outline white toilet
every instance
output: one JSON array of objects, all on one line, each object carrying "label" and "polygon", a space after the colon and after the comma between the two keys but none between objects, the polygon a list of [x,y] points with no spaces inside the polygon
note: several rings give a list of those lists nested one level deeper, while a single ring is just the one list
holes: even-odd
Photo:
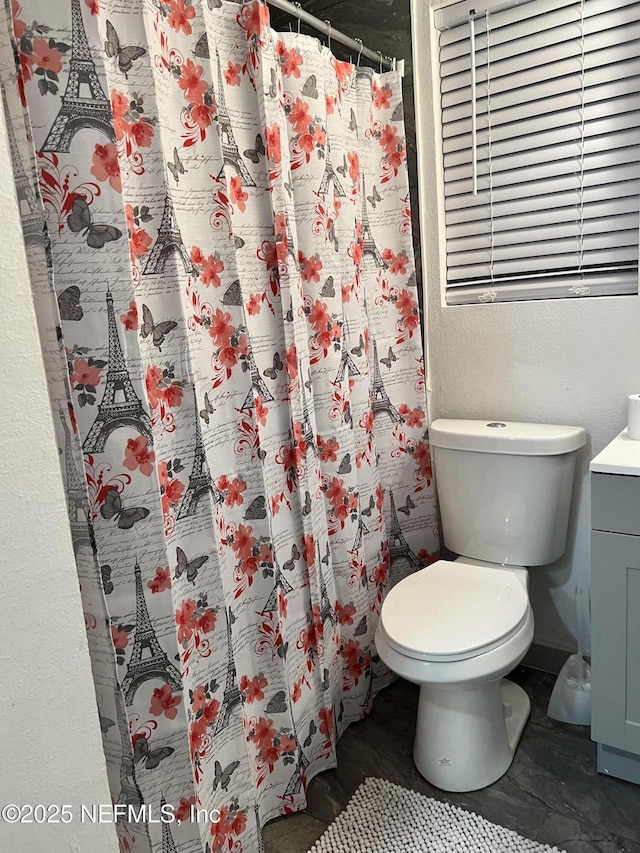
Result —
[{"label": "white toilet", "polygon": [[564,553],[577,450],[585,444],[586,434],[582,427],[461,420],[435,420],[429,428],[444,542],[449,549],[460,556],[455,562],[441,560],[403,579],[390,591],[383,604],[375,641],[380,658],[397,674],[421,686],[413,757],[420,773],[435,786],[448,791],[462,792],[480,789],[499,779],[508,770],[531,707],[525,691],[503,677],[521,661],[533,639],[533,614],[528,600],[526,567],[552,563]]}]

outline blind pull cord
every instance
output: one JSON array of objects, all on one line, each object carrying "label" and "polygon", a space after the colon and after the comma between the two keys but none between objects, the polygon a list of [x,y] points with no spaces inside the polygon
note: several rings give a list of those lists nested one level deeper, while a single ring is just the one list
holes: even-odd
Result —
[{"label": "blind pull cord", "polygon": [[478,176],[477,153],[477,119],[476,96],[476,62],[475,39],[475,23],[474,19],[475,11],[473,8],[469,13],[470,39],[471,81],[471,107],[472,139],[472,164],[473,186],[473,195],[476,196],[478,192]]},{"label": "blind pull cord", "polygon": [[579,260],[578,271],[583,281],[584,277],[583,264],[584,258],[584,171],[585,149],[585,33],[585,19],[584,0],[581,0],[581,40],[580,44],[581,54],[581,109],[580,132],[580,184],[579,207]]},{"label": "blind pull cord", "polygon": [[493,178],[492,165],[492,134],[491,111],[491,68],[490,45],[490,15],[488,9],[485,12],[487,49],[487,106],[488,128],[488,153],[489,187],[490,227],[490,291],[492,302],[495,297],[495,293],[493,289],[494,283],[494,256],[495,252],[494,213]]}]

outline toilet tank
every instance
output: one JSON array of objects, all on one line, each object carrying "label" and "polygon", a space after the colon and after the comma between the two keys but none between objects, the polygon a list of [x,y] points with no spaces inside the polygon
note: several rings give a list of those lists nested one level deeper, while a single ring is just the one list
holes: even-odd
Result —
[{"label": "toilet tank", "polygon": [[429,429],[444,543],[455,554],[495,563],[523,566],[545,565],[558,559],[564,553],[577,451],[586,441],[586,431],[580,427],[496,421],[440,419],[433,422]]}]

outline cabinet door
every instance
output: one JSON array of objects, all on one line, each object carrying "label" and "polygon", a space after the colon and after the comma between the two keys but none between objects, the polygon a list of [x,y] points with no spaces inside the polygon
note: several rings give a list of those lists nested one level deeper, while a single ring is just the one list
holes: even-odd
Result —
[{"label": "cabinet door", "polygon": [[626,535],[593,531],[592,536],[591,575],[592,649],[592,738],[599,742],[630,753],[640,754],[640,536]]}]

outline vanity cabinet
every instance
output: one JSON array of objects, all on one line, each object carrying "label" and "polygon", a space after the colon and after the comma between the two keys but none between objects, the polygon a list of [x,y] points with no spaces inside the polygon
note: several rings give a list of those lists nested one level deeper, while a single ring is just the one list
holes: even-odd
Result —
[{"label": "vanity cabinet", "polygon": [[591,591],[592,719],[591,736],[598,744],[598,771],[640,784],[640,442],[628,439],[625,430],[591,462],[592,533],[591,538]]}]

